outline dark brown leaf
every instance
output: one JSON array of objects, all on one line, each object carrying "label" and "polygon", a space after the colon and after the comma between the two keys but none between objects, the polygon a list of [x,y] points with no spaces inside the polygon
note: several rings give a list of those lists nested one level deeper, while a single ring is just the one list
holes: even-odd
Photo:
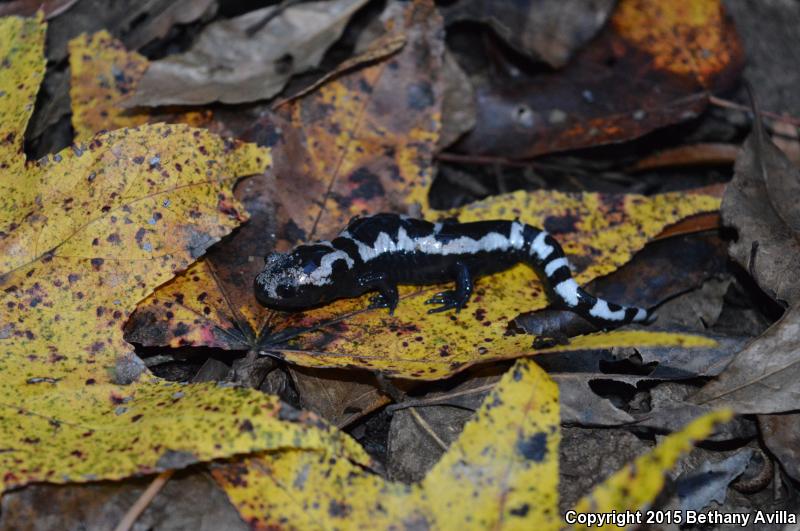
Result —
[{"label": "dark brown leaf", "polygon": [[[695,3],[690,0],[660,3],[637,0],[621,0],[607,29],[563,70],[524,77],[517,80],[495,79],[478,89],[477,127],[456,145],[457,149],[473,155],[491,155],[526,159],[540,154],[631,140],[660,127],[697,117],[707,104],[707,91],[718,91],[729,87],[740,71],[743,61],[741,49],[736,31],[726,18],[721,4],[715,2]],[[692,5],[699,10],[690,17]]]}]

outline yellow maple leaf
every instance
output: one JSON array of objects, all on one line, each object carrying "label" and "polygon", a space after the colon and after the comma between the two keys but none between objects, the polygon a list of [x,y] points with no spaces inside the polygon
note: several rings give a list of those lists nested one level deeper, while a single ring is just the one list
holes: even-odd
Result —
[{"label": "yellow maple leaf", "polygon": [[[558,388],[548,375],[531,360],[519,360],[501,379],[459,437],[420,483],[411,485],[389,482],[355,464],[345,456],[297,450],[263,453],[234,464],[215,467],[212,473],[246,521],[256,530],[288,525],[288,529],[390,529],[398,525],[434,529],[561,529],[563,520],[558,511],[558,450],[560,439]],[[583,501],[575,508],[579,511],[635,510],[653,501],[663,485],[663,476],[679,456],[688,452],[694,442],[707,436],[716,424],[729,418],[729,413],[717,411],[694,421],[684,430],[669,436],[656,448],[619,472],[593,492],[594,505]],[[609,491],[617,494],[610,498],[604,494]]]},{"label": "yellow maple leaf", "polygon": [[[193,462],[277,447],[330,448],[341,436],[313,415],[301,414],[258,392],[210,385],[180,385],[163,381],[149,373],[122,337],[122,326],[140,299],[184,268],[247,216],[230,191],[238,176],[263,172],[270,162],[270,151],[181,125],[152,125],[104,133],[34,164],[26,163],[20,146],[44,66],[43,53],[45,26],[40,19],[0,18],[0,57],[5,58],[0,83],[0,113],[5,141],[0,147],[0,348],[0,490],[33,481],[66,482],[113,478],[185,466]],[[353,443],[349,451],[358,456],[360,448]]]}]

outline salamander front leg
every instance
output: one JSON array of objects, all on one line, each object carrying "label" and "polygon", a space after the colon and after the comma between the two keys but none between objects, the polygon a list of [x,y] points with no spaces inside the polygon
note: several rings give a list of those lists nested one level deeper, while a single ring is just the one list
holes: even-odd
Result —
[{"label": "salamander front leg", "polygon": [[442,312],[450,309],[455,308],[457,313],[466,305],[471,295],[473,288],[472,280],[467,266],[460,262],[458,262],[454,265],[456,277],[456,290],[449,290],[438,293],[425,302],[428,304],[440,304],[441,306],[428,310],[429,314]]},{"label": "salamander front leg", "polygon": [[370,273],[360,276],[357,282],[363,291],[378,290],[379,293],[370,298],[370,302],[369,309],[384,308],[389,308],[389,315],[392,315],[399,301],[399,297],[396,285],[388,281],[385,273]]}]

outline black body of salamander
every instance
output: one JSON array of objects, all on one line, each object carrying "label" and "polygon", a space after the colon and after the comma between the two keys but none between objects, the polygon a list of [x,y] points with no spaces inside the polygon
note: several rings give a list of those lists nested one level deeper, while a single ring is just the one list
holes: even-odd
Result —
[{"label": "black body of salamander", "polygon": [[519,262],[530,264],[542,278],[551,301],[557,307],[573,311],[601,328],[612,328],[633,322],[648,323],[652,321],[652,314],[646,309],[621,306],[596,297],[581,289],[572,277],[568,262],[558,242],[544,231],[517,221],[496,220],[465,223],[451,222],[435,223],[394,214],[379,214],[353,219],[336,239],[301,245],[287,254],[273,253],[265,258],[265,269],[255,278],[255,294],[261,304],[275,309],[303,309],[324,304],[338,298],[355,297],[370,291],[379,292],[372,300],[372,307],[387,307],[391,314],[398,303],[397,284],[431,284],[455,280],[455,290],[441,292],[426,302],[439,305],[428,313],[462,308],[470,298],[474,278],[504,270]]}]

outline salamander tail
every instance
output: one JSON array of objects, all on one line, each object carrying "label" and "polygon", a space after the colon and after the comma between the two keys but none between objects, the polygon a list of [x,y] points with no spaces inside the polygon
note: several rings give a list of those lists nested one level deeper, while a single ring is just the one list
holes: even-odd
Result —
[{"label": "salamander tail", "polygon": [[572,277],[568,261],[561,247],[556,240],[545,231],[526,225],[524,230],[526,261],[546,278],[550,299],[559,306],[574,312],[601,328],[608,329],[632,323],[650,324],[656,319],[651,309],[623,306],[594,296],[582,289]]}]

